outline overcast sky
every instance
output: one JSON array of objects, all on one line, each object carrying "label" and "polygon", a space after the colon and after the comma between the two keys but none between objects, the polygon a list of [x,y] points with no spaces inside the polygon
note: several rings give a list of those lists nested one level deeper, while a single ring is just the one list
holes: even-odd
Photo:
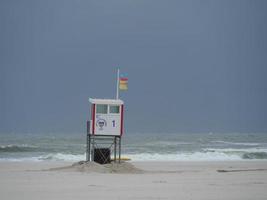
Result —
[{"label": "overcast sky", "polygon": [[89,119],[89,97],[102,98],[114,98],[116,91],[116,68],[120,67],[121,71],[128,74],[129,82],[129,91],[121,93],[121,97],[125,102],[126,132],[267,132],[267,1],[225,0],[174,1],[136,0],[93,1],[87,0],[0,0],[0,133],[17,132],[21,133],[72,132],[81,132],[85,130],[85,121]]}]

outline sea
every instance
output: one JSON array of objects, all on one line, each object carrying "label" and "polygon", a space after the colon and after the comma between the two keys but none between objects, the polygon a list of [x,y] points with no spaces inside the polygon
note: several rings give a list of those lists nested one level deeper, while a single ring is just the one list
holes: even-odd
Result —
[{"label": "sea", "polygon": [[[267,133],[216,133],[211,132],[207,133],[127,133],[122,136],[122,156],[130,158],[133,161],[238,161],[267,160]],[[25,161],[34,161],[38,162],[45,161],[76,161],[85,160],[86,156],[86,133],[48,133],[42,134],[38,133],[10,133],[8,134],[0,134],[0,161],[12,161],[16,162]]]}]

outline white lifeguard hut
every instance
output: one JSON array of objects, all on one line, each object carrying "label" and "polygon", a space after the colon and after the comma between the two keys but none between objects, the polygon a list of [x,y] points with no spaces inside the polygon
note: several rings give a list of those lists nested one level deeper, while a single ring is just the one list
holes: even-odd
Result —
[{"label": "white lifeguard hut", "polygon": [[[87,136],[86,159],[88,161],[95,161],[95,153],[101,154],[103,158],[101,158],[104,163],[110,162],[110,158],[105,155],[106,153],[110,155],[110,152],[114,151],[114,161],[117,162],[117,150],[119,155],[118,159],[120,163],[121,157],[121,138],[125,129],[123,125],[124,121],[124,103],[119,97],[119,90],[125,88],[127,89],[127,78],[120,78],[119,71],[118,69],[117,84],[117,90],[116,99],[102,99],[88,98],[91,105],[91,119],[87,123]],[[100,152],[95,151],[100,149],[105,150]],[[125,85],[119,85],[123,83]]]},{"label": "white lifeguard hut", "polygon": [[92,135],[113,136],[122,136],[123,132],[123,119],[124,103],[122,100],[118,99],[94,99],[90,98],[89,101],[91,104],[91,119],[90,134]]}]

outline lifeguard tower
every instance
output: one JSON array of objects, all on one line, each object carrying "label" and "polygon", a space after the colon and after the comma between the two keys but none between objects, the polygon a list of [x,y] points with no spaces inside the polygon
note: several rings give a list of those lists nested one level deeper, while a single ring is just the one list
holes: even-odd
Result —
[{"label": "lifeguard tower", "polygon": [[87,123],[87,134],[86,157],[86,161],[95,161],[102,164],[109,163],[110,161],[110,157],[112,150],[114,153],[114,162],[118,161],[117,160],[117,153],[119,162],[121,161],[121,138],[123,134],[124,110],[124,102],[119,99],[119,90],[128,90],[128,78],[121,74],[119,70],[118,68],[117,75],[117,82],[116,99],[100,99],[88,98],[91,105],[91,119]]},{"label": "lifeguard tower", "polygon": [[121,137],[123,134],[123,122],[124,102],[119,99],[98,99],[88,98],[91,105],[91,120],[87,122],[87,146],[86,157],[87,161],[97,161],[103,164],[110,162],[110,155],[113,150],[114,154],[114,161],[117,162],[117,153],[118,157],[119,163],[121,159]]}]

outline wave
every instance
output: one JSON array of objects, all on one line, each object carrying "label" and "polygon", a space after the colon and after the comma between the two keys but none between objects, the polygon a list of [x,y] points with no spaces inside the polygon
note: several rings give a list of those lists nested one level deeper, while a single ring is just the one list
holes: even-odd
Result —
[{"label": "wave", "polygon": [[4,161],[5,163],[5,161],[12,162],[22,162],[24,161],[29,162],[27,161],[32,162],[36,162],[43,161],[41,160],[37,157],[22,157],[20,158],[0,158],[0,162]]},{"label": "wave", "polygon": [[244,159],[267,159],[267,153],[265,152],[255,152],[253,153],[244,153],[242,157]]},{"label": "wave", "polygon": [[205,152],[199,152],[189,153],[183,152],[185,153],[167,154],[160,154],[156,153],[152,154],[147,153],[135,154],[130,154],[124,155],[130,158],[134,161],[222,161],[233,160],[231,161],[238,160],[242,160],[241,156],[235,155],[228,155],[223,153],[215,152],[209,152],[203,153]]},{"label": "wave", "polygon": [[[189,153],[167,154],[160,154],[156,153],[152,154],[151,153],[131,154],[123,154],[123,157],[127,157],[134,161],[231,161],[252,160],[256,160],[267,159],[267,153],[260,152],[256,153],[246,153],[241,155],[235,154],[230,155],[226,153],[212,152],[196,152],[194,153]],[[58,153],[54,154],[43,155],[36,157],[14,158],[1,158],[0,161],[64,161],[75,162],[83,160],[86,158],[85,154],[81,154],[77,155],[71,154]]]},{"label": "wave", "polygon": [[70,154],[58,153],[54,153],[56,154],[51,154],[45,155],[38,157],[38,160],[45,160],[62,161],[78,161],[85,160],[86,156],[86,154]]},{"label": "wave", "polygon": [[233,152],[231,153],[238,152],[248,152],[252,153],[257,152],[263,152],[267,153],[267,149],[263,148],[239,148],[241,149],[233,148],[204,148],[206,149],[202,149],[206,152],[220,152],[229,153]]},{"label": "wave", "polygon": [[69,154],[59,153],[56,153],[52,154],[48,154],[39,156],[29,157],[10,158],[0,158],[0,161],[9,161],[14,162],[31,161],[37,162],[42,161],[68,161],[75,162],[83,160],[85,160],[86,156],[86,154]]},{"label": "wave", "polygon": [[154,141],[156,142],[151,142],[145,143],[145,146],[154,146],[152,147],[157,146],[157,147],[160,146],[170,146],[185,145],[191,145],[195,143],[191,142],[185,142],[169,141]]},{"label": "wave", "polygon": [[135,154],[131,154],[125,155],[130,158],[134,161],[230,161],[251,160],[258,160],[267,159],[267,152],[261,151],[260,150],[257,152],[244,152],[240,151],[226,152],[215,151],[211,152],[195,152],[191,153],[187,152],[172,154],[163,154],[153,153],[155,154],[147,153]]},{"label": "wave", "polygon": [[257,143],[253,143],[239,142],[231,142],[225,141],[217,140],[215,141],[211,141],[214,143],[219,143],[232,145],[247,146],[257,146],[261,144]]},{"label": "wave", "polygon": [[30,152],[35,151],[38,147],[25,144],[18,145],[12,144],[8,144],[10,145],[4,145],[0,146],[0,153],[3,152]]},{"label": "wave", "polygon": [[[133,161],[230,161],[253,160],[267,160],[267,149],[261,148],[236,149],[232,148],[221,149],[207,148],[200,151],[192,152],[186,152],[164,153],[151,153],[153,152],[139,153],[135,152],[123,154],[123,156],[128,157]],[[75,162],[85,160],[86,156],[85,153],[77,154],[59,152],[55,153],[50,153],[32,156],[31,152],[27,157],[20,157],[0,158],[0,161],[66,161]],[[27,148],[37,148],[30,146],[26,145],[22,145],[14,147],[14,145],[10,145],[6,146],[1,146],[0,149],[4,149],[9,153],[11,148],[13,152],[16,150],[21,148],[25,151],[27,151]],[[6,150],[9,149],[9,151]]]},{"label": "wave", "polygon": [[213,149],[209,148],[211,149],[205,149],[206,152],[217,152],[224,153],[228,155],[232,155],[234,154],[240,156],[241,158],[246,160],[247,159],[267,159],[267,149],[261,148],[257,148],[239,149],[228,148],[224,149]]}]

